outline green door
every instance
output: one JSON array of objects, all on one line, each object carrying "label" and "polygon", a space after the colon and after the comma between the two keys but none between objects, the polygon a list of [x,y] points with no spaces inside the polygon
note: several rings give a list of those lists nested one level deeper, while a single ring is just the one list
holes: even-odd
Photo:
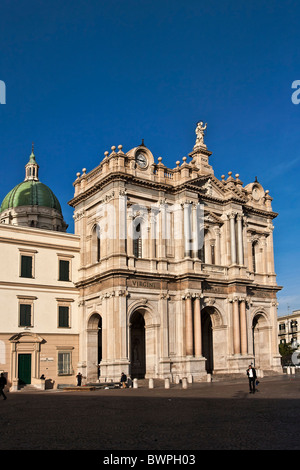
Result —
[{"label": "green door", "polygon": [[19,384],[22,385],[27,384],[31,384],[31,354],[19,354],[18,359],[18,374]]}]

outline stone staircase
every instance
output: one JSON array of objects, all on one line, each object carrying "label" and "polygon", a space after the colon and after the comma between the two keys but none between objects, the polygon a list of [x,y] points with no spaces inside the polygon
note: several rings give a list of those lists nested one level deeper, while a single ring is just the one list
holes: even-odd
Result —
[{"label": "stone staircase", "polygon": [[24,385],[19,385],[18,392],[36,392],[43,391],[38,387],[32,384],[26,384]]}]

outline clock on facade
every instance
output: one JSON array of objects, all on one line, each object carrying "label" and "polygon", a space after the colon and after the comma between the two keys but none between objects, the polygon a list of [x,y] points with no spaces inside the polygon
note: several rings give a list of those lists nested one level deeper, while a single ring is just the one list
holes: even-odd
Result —
[{"label": "clock on facade", "polygon": [[138,153],[136,156],[136,162],[141,168],[145,168],[147,165],[147,160],[146,156],[142,153]]}]

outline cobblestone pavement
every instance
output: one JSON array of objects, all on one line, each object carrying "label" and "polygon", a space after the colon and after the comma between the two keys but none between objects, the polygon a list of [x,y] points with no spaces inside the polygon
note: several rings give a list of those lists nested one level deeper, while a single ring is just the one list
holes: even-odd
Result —
[{"label": "cobblestone pavement", "polygon": [[258,393],[249,395],[247,379],[234,381],[191,384],[186,390],[177,385],[165,390],[163,386],[149,389],[145,386],[134,389],[84,391],[84,387],[77,391],[16,392],[7,394],[7,401],[0,399],[1,429],[0,450],[48,450],[155,451],[174,452],[210,450],[299,450],[300,394],[300,376],[283,376],[261,379]]}]

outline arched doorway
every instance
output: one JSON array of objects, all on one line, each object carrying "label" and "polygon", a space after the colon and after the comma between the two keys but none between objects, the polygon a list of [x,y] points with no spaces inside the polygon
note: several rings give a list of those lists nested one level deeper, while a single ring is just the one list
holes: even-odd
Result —
[{"label": "arched doorway", "polygon": [[146,361],[145,338],[145,322],[143,314],[138,310],[133,313],[131,317],[130,328],[130,372],[131,378],[136,378],[141,379],[145,377],[146,371]]},{"label": "arched doorway", "polygon": [[253,352],[255,368],[259,369],[263,369],[270,368],[270,330],[267,320],[263,312],[259,312],[253,317],[252,330]]},{"label": "arched doorway", "polygon": [[214,368],[213,349],[213,330],[211,316],[211,307],[207,307],[202,310],[201,315],[202,342],[202,354],[206,359],[206,373],[212,373]]},{"label": "arched doorway", "polygon": [[97,313],[95,313],[90,316],[88,323],[87,334],[87,373],[88,381],[93,381],[98,379],[100,375],[100,371],[102,356],[102,317]]}]

